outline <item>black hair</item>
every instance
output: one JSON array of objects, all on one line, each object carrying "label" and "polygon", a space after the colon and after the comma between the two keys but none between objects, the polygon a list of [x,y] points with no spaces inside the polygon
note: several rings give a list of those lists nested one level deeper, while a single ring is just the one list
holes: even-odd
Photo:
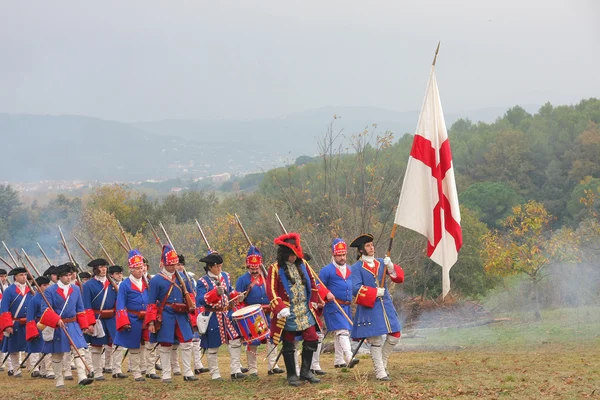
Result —
[{"label": "black hair", "polygon": [[364,253],[365,251],[365,244],[362,244],[357,247],[357,260],[359,260]]},{"label": "black hair", "polygon": [[[292,285],[296,283],[289,271],[287,263],[290,255],[295,254],[291,249],[285,246],[279,245],[277,252],[277,262],[279,267],[283,268],[285,276]],[[303,262],[298,256],[294,263],[297,269],[299,275],[302,279],[302,282],[305,287],[308,287],[307,283],[307,279],[302,270],[300,266]]]}]

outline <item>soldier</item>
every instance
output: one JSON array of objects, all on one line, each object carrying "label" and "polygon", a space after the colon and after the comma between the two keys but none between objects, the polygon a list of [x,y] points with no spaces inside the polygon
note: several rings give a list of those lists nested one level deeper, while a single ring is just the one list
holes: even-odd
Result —
[{"label": "soldier", "polygon": [[352,357],[352,353],[350,339],[351,324],[335,305],[334,300],[337,302],[347,315],[351,317],[352,288],[351,269],[346,263],[347,249],[346,242],[340,238],[335,238],[332,243],[332,262],[321,269],[319,276],[325,287],[320,290],[321,297],[327,300],[324,309],[324,316],[328,331],[332,332],[334,339],[334,347],[335,351],[334,364],[334,368],[339,368],[348,367],[352,368],[359,363],[358,359]]},{"label": "soldier", "polygon": [[[267,319],[267,323],[271,324],[271,308],[269,304],[265,279],[260,272],[260,268],[263,262],[262,255],[257,247],[250,246],[246,259],[246,264],[248,272],[239,277],[236,282],[236,291],[240,293],[247,293],[243,305],[249,305],[260,304]],[[274,347],[271,337],[260,342],[249,343],[247,347],[247,357],[250,376],[258,377],[257,360],[257,351],[259,343],[266,343],[267,348],[266,350],[269,355],[268,366],[268,375],[279,374],[286,372],[275,364],[275,360],[277,356],[276,351],[271,351]]]},{"label": "soldier", "polygon": [[121,266],[117,265],[113,265],[108,268],[108,274],[117,284],[118,287],[123,280],[123,269]]},{"label": "soldier", "polygon": [[[366,338],[371,346],[371,356],[373,361],[376,378],[383,381],[391,381],[387,371],[387,361],[395,346],[399,342],[401,328],[398,317],[386,284],[382,285],[386,272],[393,282],[400,283],[404,282],[404,273],[401,267],[393,264],[388,256],[383,259],[375,258],[375,248],[372,234],[362,234],[349,245],[358,249],[358,260],[351,268],[352,282],[356,305],[356,313],[353,320],[352,337],[356,339]],[[387,334],[384,344],[382,335]]]},{"label": "soldier", "polygon": [[[50,304],[49,308],[45,301],[41,303],[42,315],[39,322],[47,327],[41,330],[45,336],[44,329],[53,329],[48,331],[51,340],[46,342],[47,349],[52,355],[52,366],[55,376],[57,389],[64,387],[63,366],[64,354],[70,351],[71,343],[62,328],[65,328],[77,349],[84,349],[87,345],[83,336],[82,329],[91,334],[88,319],[84,308],[80,290],[78,286],[70,284],[71,268],[65,264],[55,268],[58,279],[57,284],[52,285],[45,290],[44,294]],[[75,364],[77,368],[78,380],[79,385],[88,385],[92,383],[92,379],[87,378],[83,361],[75,355]]]},{"label": "soldier", "polygon": [[[87,265],[93,269],[93,278],[83,285],[83,300],[90,325],[99,324],[101,326],[96,326],[93,334],[88,339],[91,346],[92,360],[93,360],[95,379],[100,381],[104,380],[102,364],[102,355],[103,346],[108,345],[104,351],[112,353],[112,345],[116,332],[115,308],[117,292],[110,282],[107,277],[108,262],[104,259],[99,258],[92,261]],[[128,378],[125,374],[114,372],[113,378]]]},{"label": "soldier", "polygon": [[[305,381],[311,383],[319,383],[320,379],[316,378],[310,370],[313,354],[317,349],[318,344],[316,306],[320,300],[314,274],[310,268],[305,264],[299,234],[291,232],[275,239],[274,243],[278,246],[277,255],[277,261],[270,266],[267,282],[268,294],[274,317],[271,322],[271,331],[276,344],[280,337],[283,341],[282,353],[286,367],[288,384],[292,386],[299,386]],[[299,334],[303,339],[303,345],[301,358],[300,377],[296,373],[294,354],[295,350],[295,338]]]},{"label": "soldier", "polygon": [[[156,373],[156,363],[159,358],[158,351],[155,351],[156,345],[147,340],[141,350],[140,359],[141,357],[141,370],[142,374],[144,374],[146,378],[153,379],[161,379]],[[150,281],[152,277],[149,273],[149,267],[147,259],[143,256],[143,261],[142,272],[143,278],[146,282]]]},{"label": "soldier", "polygon": [[129,252],[128,264],[130,272],[130,276],[119,285],[119,290],[116,307],[117,311],[116,318],[117,332],[115,340],[115,345],[120,347],[129,349],[129,367],[136,382],[146,381],[141,372],[140,348],[149,338],[147,329],[143,329],[143,322],[145,317],[148,300],[147,286],[142,277],[143,259],[138,250],[134,249]]},{"label": "soldier", "polygon": [[4,333],[4,338],[2,342],[2,353],[9,353],[13,371],[9,371],[9,375],[18,378],[23,377],[20,368],[20,358],[19,352],[26,350],[26,318],[28,305],[34,295],[31,291],[27,284],[28,274],[24,268],[15,268],[10,271],[9,276],[14,276],[14,284],[5,289],[3,295],[0,305],[0,331]]},{"label": "soldier", "polygon": [[[4,269],[0,269],[0,303],[1,305],[2,297],[3,293],[6,288],[8,288],[7,271]],[[0,349],[1,351],[2,345],[2,343],[4,336],[3,334],[0,334]],[[4,361],[5,355],[4,353],[0,351],[0,358]],[[3,365],[0,365],[0,371],[3,371],[4,369]],[[12,365],[9,365],[9,370],[12,370]]]},{"label": "soldier", "polygon": [[[27,353],[31,354],[30,359],[34,366],[39,359],[41,353],[49,353],[44,347],[45,343],[41,336],[41,330],[38,329],[38,323],[42,315],[41,304],[44,301],[41,294],[48,288],[50,281],[47,277],[41,276],[36,279],[37,286],[40,288],[41,292],[35,294],[35,295],[30,302],[27,313],[26,335],[27,345]],[[48,375],[54,378],[54,374],[47,370],[47,366],[52,366],[43,360],[40,364],[31,374],[32,377],[45,377]]]},{"label": "soldier", "polygon": [[57,283],[58,279],[56,272],[57,267],[52,265],[48,268],[48,269],[44,271],[43,276],[45,276],[49,278],[50,280],[50,285],[52,285]]},{"label": "soldier", "polygon": [[247,377],[241,370],[241,340],[240,335],[231,321],[232,306],[244,300],[232,287],[229,274],[222,271],[223,259],[218,253],[214,252],[199,260],[201,262],[206,263],[205,270],[207,274],[199,279],[197,285],[197,307],[204,307],[204,313],[211,313],[206,332],[201,338],[201,347],[207,350],[208,366],[213,380],[222,380],[219,369],[217,356],[219,347],[223,344],[227,344],[230,356],[230,374],[232,380],[243,380]]},{"label": "soldier", "polygon": [[91,274],[88,272],[81,272],[80,274],[79,272],[79,277],[82,284],[84,284],[90,280],[91,278]]},{"label": "soldier", "polygon": [[[120,346],[118,347],[105,345],[105,365],[111,366],[110,368],[113,378],[122,378],[124,374],[122,372],[122,364],[126,348]],[[118,265],[113,265],[108,268],[108,275],[118,288],[123,280],[123,268]]]},{"label": "soldier", "polygon": [[[183,377],[184,381],[194,381],[199,380],[194,375],[191,369],[191,341],[193,337],[192,325],[189,318],[189,313],[194,310],[186,303],[185,292],[192,293],[192,289],[188,282],[176,269],[179,259],[174,249],[169,245],[164,245],[161,259],[161,271],[152,278],[150,282],[147,311],[144,326],[147,326],[150,333],[150,342],[159,344],[163,383],[172,383],[172,373],[170,360],[172,348],[181,345],[182,352]],[[191,307],[195,308],[195,300],[191,293]],[[183,281],[185,290],[181,285]]]}]

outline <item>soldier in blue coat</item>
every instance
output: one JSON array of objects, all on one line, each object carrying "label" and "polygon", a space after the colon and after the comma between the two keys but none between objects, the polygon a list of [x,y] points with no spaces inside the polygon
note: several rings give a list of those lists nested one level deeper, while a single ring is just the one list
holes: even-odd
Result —
[{"label": "soldier in blue coat", "polygon": [[[83,301],[88,319],[90,325],[101,324],[103,329],[95,328],[95,335],[89,335],[88,340],[91,346],[91,351],[95,380],[105,380],[103,375],[102,360],[102,349],[107,344],[106,351],[112,352],[112,346],[116,333],[115,307],[116,303],[117,292],[107,277],[108,266],[109,262],[102,258],[93,260],[87,265],[93,269],[93,277],[83,285]],[[115,378],[126,378],[125,374],[116,374]]]},{"label": "soldier in blue coat", "polygon": [[148,300],[148,287],[142,278],[143,258],[138,249],[134,249],[129,252],[128,261],[130,276],[119,285],[119,291],[117,296],[116,311],[116,320],[117,332],[114,344],[119,347],[129,349],[129,367],[136,382],[145,380],[141,373],[140,347],[149,339],[147,329],[143,329],[143,322],[145,317]]},{"label": "soldier in blue coat", "polygon": [[[41,293],[36,293],[30,302],[27,313],[26,335],[27,345],[27,353],[31,354],[30,359],[34,366],[39,359],[41,353],[49,353],[45,348],[45,343],[41,336],[41,331],[37,326],[42,314],[42,309],[41,304],[43,301],[42,294],[49,285],[51,279],[41,276],[36,279],[37,287],[40,287]],[[31,373],[32,377],[45,377],[49,374],[53,379],[55,375],[45,368],[51,365],[43,361]]]},{"label": "soldier in blue coat", "polygon": [[[64,387],[63,362],[65,354],[71,350],[71,345],[62,327],[66,329],[79,352],[83,357],[83,349],[87,347],[82,330],[91,333],[80,290],[78,286],[70,284],[71,278],[71,266],[64,264],[56,268],[58,280],[56,284],[49,287],[45,290],[44,295],[49,302],[51,307],[44,302],[41,303],[42,314],[39,322],[47,327],[41,330],[43,335],[45,335],[44,329],[54,329],[48,332],[53,339],[45,343],[45,349],[52,354],[52,367],[54,371],[57,388]],[[75,363],[77,370],[79,385],[90,385],[94,380],[87,378],[86,371],[82,360],[75,354]]]},{"label": "soldier in blue coat", "polygon": [[334,341],[334,347],[335,351],[334,364],[335,368],[349,367],[351,368],[358,364],[359,360],[352,357],[352,353],[350,339],[350,333],[352,326],[345,316],[341,313],[338,307],[334,304],[333,299],[337,302],[347,315],[351,318],[352,314],[351,308],[352,296],[352,280],[350,267],[346,264],[347,250],[346,242],[340,238],[335,238],[332,243],[332,262],[320,270],[319,277],[325,286],[324,290],[320,288],[320,296],[327,301],[324,307],[324,317],[328,331],[333,333]]},{"label": "soldier in blue coat", "polygon": [[[271,311],[270,302],[267,293],[265,277],[261,275],[260,268],[263,262],[262,254],[258,248],[254,246],[250,246],[246,259],[246,264],[248,272],[240,276],[236,282],[236,291],[239,293],[246,293],[244,302],[241,306],[253,305],[257,304],[261,306],[267,320],[268,327],[272,321],[270,317]],[[257,351],[260,343],[266,343],[266,350],[269,355],[268,364],[268,375],[285,373],[285,371],[277,366],[275,362],[277,355],[276,351],[271,351],[274,346],[271,338],[267,338],[260,342],[249,343],[247,347],[247,357],[250,376],[257,376],[258,371],[257,366]]]},{"label": "soldier in blue coat", "polygon": [[204,315],[210,315],[207,331],[201,338],[201,347],[207,350],[207,356],[208,366],[213,380],[222,380],[219,369],[217,356],[219,347],[223,344],[227,344],[230,356],[231,380],[243,380],[247,377],[241,370],[241,338],[231,318],[232,308],[243,300],[243,295],[235,291],[232,286],[229,274],[222,271],[223,259],[218,253],[213,252],[198,261],[206,263],[205,270],[208,273],[197,281],[197,307],[204,307]]},{"label": "soldier in blue coat", "polygon": [[[356,304],[356,313],[353,320],[353,326],[351,334],[353,338],[366,338],[371,346],[371,352],[376,378],[385,381],[391,380],[387,372],[387,361],[400,337],[401,326],[389,292],[384,278],[387,273],[393,282],[400,283],[404,282],[404,273],[401,267],[392,263],[389,257],[382,258],[375,258],[375,248],[372,234],[362,234],[349,245],[358,249],[358,260],[352,267],[351,271],[353,291]],[[386,335],[385,344],[382,335]]]},{"label": "soldier in blue coat", "polygon": [[[150,286],[148,294],[148,303],[144,325],[150,331],[150,342],[159,343],[160,357],[162,368],[162,382],[167,383],[172,383],[172,372],[170,360],[172,348],[182,343],[190,343],[193,338],[192,324],[189,317],[189,312],[195,312],[195,300],[192,289],[188,280],[176,271],[176,266],[179,262],[179,258],[175,250],[169,245],[164,245],[161,259],[161,271],[150,280]],[[186,346],[181,352],[184,381],[193,381],[197,380],[191,368],[191,346]],[[186,303],[186,291],[188,294],[190,303]],[[185,289],[181,286],[183,282]]]},{"label": "soldier in blue coat", "polygon": [[2,342],[2,353],[8,353],[14,370],[12,376],[17,378],[22,376],[20,369],[19,352],[26,350],[26,318],[28,306],[34,294],[27,285],[28,274],[24,268],[14,268],[9,272],[9,276],[14,276],[14,284],[9,286],[4,292],[0,306],[0,332],[4,332],[4,339]]}]

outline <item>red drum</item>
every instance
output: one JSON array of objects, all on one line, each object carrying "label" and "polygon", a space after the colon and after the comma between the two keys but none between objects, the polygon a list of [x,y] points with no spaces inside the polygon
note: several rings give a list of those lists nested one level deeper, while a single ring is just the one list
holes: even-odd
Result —
[{"label": "red drum", "polygon": [[249,343],[255,341],[259,341],[269,337],[270,331],[266,317],[260,305],[256,304],[257,305],[250,305],[242,308],[232,313],[232,317],[237,325],[245,343]]}]

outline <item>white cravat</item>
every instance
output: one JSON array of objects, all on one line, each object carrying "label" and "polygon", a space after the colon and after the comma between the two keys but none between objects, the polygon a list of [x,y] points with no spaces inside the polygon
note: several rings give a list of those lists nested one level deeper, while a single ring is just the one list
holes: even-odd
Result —
[{"label": "white cravat", "polygon": [[174,275],[175,272],[171,272],[173,273],[167,271],[167,270],[163,268],[161,272],[170,279],[172,279]]},{"label": "white cravat", "polygon": [[336,268],[341,272],[342,276],[346,277],[347,264],[341,265],[337,264],[334,259],[333,262],[333,263]]},{"label": "white cravat", "polygon": [[19,294],[24,294],[25,292],[25,288],[28,286],[25,284],[21,284],[17,282],[15,282],[15,284],[18,290]]},{"label": "white cravat", "polygon": [[130,275],[129,278],[132,283],[141,291],[143,286],[142,285],[142,281],[141,279],[137,279],[132,275]]},{"label": "white cravat", "polygon": [[59,287],[59,289],[62,289],[65,297],[68,295],[69,287],[70,289],[70,284],[66,284],[66,285],[62,283],[63,282],[59,280],[57,283]]},{"label": "white cravat", "polygon": [[362,255],[361,260],[366,263],[371,267],[375,266],[374,265],[375,258],[374,256],[370,256]]},{"label": "white cravat", "polygon": [[95,275],[95,279],[103,283],[104,284],[107,278],[105,277],[107,276],[102,277],[97,275],[96,277]]}]

